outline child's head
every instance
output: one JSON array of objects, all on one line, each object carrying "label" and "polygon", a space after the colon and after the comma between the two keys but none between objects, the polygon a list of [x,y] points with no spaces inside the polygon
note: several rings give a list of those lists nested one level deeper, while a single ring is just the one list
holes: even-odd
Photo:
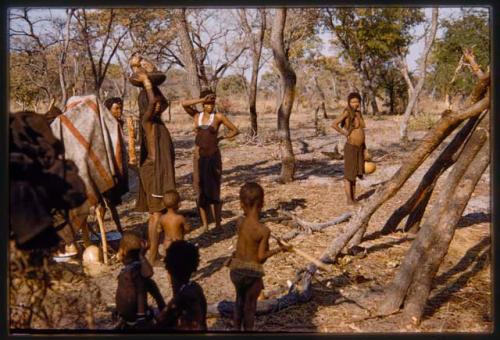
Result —
[{"label": "child's head", "polygon": [[178,240],[173,242],[172,242],[166,252],[166,255],[164,261],[166,270],[169,272],[172,277],[180,282],[187,282],[193,273],[197,270],[199,263],[199,252],[197,247],[191,243],[183,240]]},{"label": "child's head", "polygon": [[117,256],[118,260],[123,260],[126,258],[138,257],[142,247],[142,240],[139,234],[131,231],[125,231],[122,236],[120,242]]},{"label": "child's head", "polygon": [[359,109],[361,102],[361,98],[360,94],[356,92],[353,92],[348,95],[348,105],[351,109],[355,110]]},{"label": "child's head", "polygon": [[259,212],[263,206],[264,196],[264,192],[262,187],[258,183],[252,182],[247,182],[241,187],[239,197],[240,195],[240,203],[242,208],[245,212],[255,207]]},{"label": "child's head", "polygon": [[180,202],[180,196],[176,190],[169,190],[164,194],[163,199],[164,204],[167,209],[174,209],[174,210],[178,209]]}]

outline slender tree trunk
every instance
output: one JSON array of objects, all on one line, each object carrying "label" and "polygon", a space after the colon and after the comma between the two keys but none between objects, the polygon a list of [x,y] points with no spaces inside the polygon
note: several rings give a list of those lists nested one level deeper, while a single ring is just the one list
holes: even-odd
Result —
[{"label": "slender tree trunk", "polygon": [[[430,286],[424,283],[434,276],[436,268],[436,259],[441,259],[437,265],[438,266],[446,252],[453,233],[454,227],[458,221],[477,182],[470,181],[470,170],[474,169],[475,174],[478,166],[480,171],[479,178],[488,164],[482,164],[485,152],[489,163],[487,139],[487,133],[484,127],[490,121],[485,118],[474,133],[464,148],[446,181],[445,185],[439,196],[437,201],[402,263],[392,282],[387,289],[384,298],[378,309],[379,314],[385,315],[398,311],[409,291],[411,297],[423,294],[427,298]],[[427,290],[420,293],[415,293],[415,288]],[[478,163],[470,168],[471,163]],[[462,195],[470,190],[467,196]],[[426,278],[418,277],[425,274]],[[412,282],[417,283],[412,288]],[[446,244],[446,249],[441,247]],[[409,307],[410,311],[415,307]],[[475,156],[479,153],[479,157]]]},{"label": "slender tree trunk", "polygon": [[427,38],[425,47],[421,58],[419,70],[420,70],[420,77],[416,86],[412,92],[408,104],[404,113],[403,120],[400,127],[400,137],[401,141],[406,142],[408,141],[408,124],[410,116],[418,100],[418,98],[423,87],[426,75],[427,63],[428,56],[434,41],[437,29],[438,21],[438,8],[434,7],[432,10],[432,20],[431,29]]},{"label": "slender tree trunk", "polygon": [[370,102],[372,111],[372,115],[373,113],[375,115],[379,113],[379,110],[378,105],[376,99],[376,95],[375,90],[371,89],[370,90],[369,94],[370,96]]},{"label": "slender tree trunk", "polygon": [[407,62],[404,56],[400,56],[399,61],[400,66],[400,70],[407,85],[407,88],[408,98],[411,98],[412,94],[414,90],[414,86],[409,75]]},{"label": "slender tree trunk", "polygon": [[195,98],[199,97],[201,88],[200,80],[198,76],[197,60],[192,42],[189,35],[189,29],[186,17],[186,8],[174,9],[173,11],[175,23],[180,41],[182,52],[184,65],[188,75],[188,80],[191,98]]},{"label": "slender tree trunk", "polygon": [[65,26],[64,43],[60,57],[58,66],[59,72],[59,78],[61,89],[62,96],[60,106],[63,107],[65,106],[67,99],[67,87],[64,69],[66,63],[66,59],[69,46],[70,31],[70,27],[71,21],[74,11],[74,9],[67,9],[67,17]]},{"label": "slender tree trunk", "polygon": [[332,83],[332,87],[333,95],[335,99],[339,99],[339,95],[337,89],[337,81],[335,76],[332,72],[332,78],[331,76]]},{"label": "slender tree trunk", "polygon": [[280,145],[282,165],[281,170],[281,181],[285,183],[293,181],[295,170],[295,161],[290,133],[290,119],[295,93],[296,75],[290,64],[284,48],[283,34],[286,21],[287,8],[276,9],[275,16],[272,28],[271,39],[271,44],[276,66],[280,74],[282,93],[282,100],[277,110],[278,126],[278,132],[280,140]]},{"label": "slender tree trunk", "polygon": [[389,90],[390,92],[390,114],[394,114],[394,88],[391,86]]},{"label": "slender tree trunk", "polygon": [[[254,37],[250,27],[247,28],[247,33],[251,41],[252,49],[252,73],[249,91],[249,108],[250,112],[251,132],[252,135],[257,135],[258,133],[257,113],[256,109],[257,87],[259,68],[260,70],[260,63],[261,55],[263,44],[266,28],[266,13],[265,9],[259,9],[261,20],[261,25],[259,33],[258,31],[258,36]],[[246,15],[244,9],[242,15]]]},{"label": "slender tree trunk", "polygon": [[319,83],[317,75],[315,75],[314,78],[315,85],[317,90],[320,97],[321,102],[318,108],[321,107],[323,110],[323,116],[326,120],[327,116],[325,103],[326,101],[326,97],[324,92]]}]

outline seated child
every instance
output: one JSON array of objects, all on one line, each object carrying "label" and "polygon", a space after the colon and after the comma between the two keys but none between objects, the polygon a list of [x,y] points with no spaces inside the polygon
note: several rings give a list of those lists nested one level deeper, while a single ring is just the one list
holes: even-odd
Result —
[{"label": "seated child", "polygon": [[259,222],[259,216],[263,206],[264,196],[263,188],[259,184],[252,182],[247,182],[240,188],[240,203],[244,213],[244,217],[239,219],[237,223],[237,238],[236,249],[229,263],[230,273],[230,277],[236,289],[236,303],[234,315],[235,328],[240,332],[243,318],[243,330],[251,330],[253,329],[257,300],[261,292],[264,287],[262,278],[264,275],[263,264],[266,259],[279,252],[289,250],[278,241],[279,248],[273,250],[269,250],[269,244],[270,230]]},{"label": "seated child", "polygon": [[207,327],[206,323],[207,303],[203,290],[199,284],[190,280],[192,273],[196,271],[199,263],[199,252],[196,246],[186,241],[180,240],[173,242],[167,250],[166,256],[164,260],[166,268],[170,275],[173,288],[173,297],[169,302],[164,310],[162,310],[156,319],[156,328],[164,330],[175,330],[206,331]]},{"label": "seated child", "polygon": [[118,284],[115,297],[116,307],[116,311],[121,321],[118,328],[123,330],[128,329],[143,329],[152,326],[152,311],[148,309],[147,300],[147,292],[153,297],[157,304],[160,311],[164,308],[165,304],[157,285],[151,277],[153,274],[153,269],[147,260],[144,255],[148,247],[147,242],[143,240],[135,233],[128,231],[123,233],[117,256],[125,265],[118,276]]},{"label": "seated child", "polygon": [[164,231],[164,246],[166,251],[172,242],[178,240],[184,240],[184,235],[191,231],[191,227],[188,221],[182,215],[178,214],[178,211],[180,203],[180,196],[176,190],[169,190],[164,194],[163,199],[167,212],[160,217],[158,229],[159,232]]}]

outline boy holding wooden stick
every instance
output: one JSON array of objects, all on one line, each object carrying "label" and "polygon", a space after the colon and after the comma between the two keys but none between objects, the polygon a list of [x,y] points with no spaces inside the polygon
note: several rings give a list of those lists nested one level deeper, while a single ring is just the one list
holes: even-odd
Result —
[{"label": "boy holding wooden stick", "polygon": [[238,235],[237,240],[236,249],[229,263],[230,273],[230,277],[236,289],[236,304],[234,314],[235,329],[241,330],[242,324],[245,331],[253,329],[257,300],[261,291],[264,287],[262,278],[264,275],[263,264],[269,257],[282,251],[288,251],[292,247],[283,245],[281,241],[277,240],[279,247],[273,250],[269,250],[269,238],[271,234],[269,229],[259,222],[259,216],[263,206],[264,194],[262,187],[258,184],[253,182],[249,182],[244,184],[240,190],[240,203],[244,213],[244,217],[239,219],[237,225]]}]

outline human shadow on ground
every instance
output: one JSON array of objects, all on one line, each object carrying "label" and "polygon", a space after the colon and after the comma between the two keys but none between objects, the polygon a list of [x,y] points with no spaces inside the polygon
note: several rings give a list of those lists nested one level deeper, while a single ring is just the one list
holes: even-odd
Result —
[{"label": "human shadow on ground", "polygon": [[245,165],[241,165],[226,169],[223,169],[223,173],[222,178],[223,183],[228,186],[241,186],[245,182],[250,182],[252,181],[257,182],[264,177],[269,176],[274,174],[278,175],[282,164],[276,163],[276,164],[263,167],[261,165],[265,164],[269,162],[268,160],[263,160],[251,164]]},{"label": "human shadow on ground", "polygon": [[[461,217],[457,224],[456,229],[466,228],[472,226],[476,224],[491,222],[491,214],[482,212],[474,212]],[[374,240],[380,237],[385,235],[380,232],[382,231],[376,231],[363,237],[363,242],[366,241]],[[416,234],[409,233],[402,237],[404,237],[409,240],[413,240],[418,233]],[[388,235],[395,234],[402,234],[401,225],[398,229]],[[400,224],[403,225],[403,223]]]},{"label": "human shadow on ground", "polygon": [[173,140],[174,148],[174,150],[178,150],[192,149],[194,145],[194,140],[195,140],[194,136],[186,136],[188,137],[180,138],[178,137]]},{"label": "human shadow on ground", "polygon": [[366,249],[367,253],[368,254],[379,251],[388,249],[393,247],[393,246],[401,244],[407,242],[413,241],[413,238],[409,238],[403,237],[403,238],[386,242],[384,243],[378,244],[371,246]]},{"label": "human shadow on ground", "polygon": [[205,248],[210,246],[214,244],[230,238],[234,236],[236,231],[236,223],[238,216],[232,218],[226,223],[222,224],[220,228],[215,228],[213,225],[209,226],[209,230],[195,237],[187,239],[192,243],[195,244],[200,248]]},{"label": "human shadow on ground", "polygon": [[375,189],[371,189],[358,196],[357,199],[359,201],[366,200],[374,194],[376,190]]},{"label": "human shadow on ground", "polygon": [[[486,236],[474,246],[469,249],[458,263],[446,272],[440,275],[434,279],[433,286],[444,284],[450,280],[454,276],[460,273],[463,273],[453,281],[449,283],[446,287],[442,288],[431,297],[428,301],[423,315],[430,318],[443,305],[451,299],[454,294],[458,292],[467,285],[468,281],[476,275],[489,264],[491,257],[491,236]],[[469,308],[474,307],[469,304]]]},{"label": "human shadow on ground", "polygon": [[343,174],[343,165],[340,161],[333,164],[329,160],[325,159],[314,159],[312,160],[296,160],[296,171],[295,180],[303,180],[307,179],[311,176],[326,178],[340,178]]},{"label": "human shadow on ground", "polygon": [[[256,181],[261,177],[266,176],[279,171],[279,164],[268,167],[258,167],[268,162],[268,160],[262,160],[250,164],[244,165],[238,165],[230,168],[222,167],[222,184],[229,186],[240,185],[247,181]],[[193,180],[193,175],[191,172],[176,178],[176,183],[181,184],[192,184]]]},{"label": "human shadow on ground", "polygon": [[220,270],[224,265],[224,264],[231,256],[230,252],[228,252],[228,255],[223,256],[210,260],[206,266],[198,270],[193,277],[194,280],[201,280],[208,277],[212,276],[212,275]]}]

